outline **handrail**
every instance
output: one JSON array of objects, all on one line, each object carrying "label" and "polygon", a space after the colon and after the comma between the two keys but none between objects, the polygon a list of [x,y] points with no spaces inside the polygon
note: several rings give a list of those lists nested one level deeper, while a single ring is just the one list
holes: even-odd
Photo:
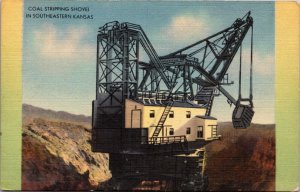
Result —
[{"label": "handrail", "polygon": [[173,136],[161,137],[149,138],[148,143],[151,144],[163,144],[180,143],[186,143],[187,141],[187,140],[185,135],[180,135],[182,136]]},{"label": "handrail", "polygon": [[[169,93],[166,91],[155,92],[151,91],[139,91],[138,93],[138,97],[142,99],[148,99],[152,98],[158,100],[162,100],[167,101],[168,99]],[[178,93],[177,95],[173,96],[173,101],[182,101],[184,98],[184,93],[180,94]]]},{"label": "handrail", "polygon": [[102,33],[107,31],[110,29],[108,28],[114,29],[119,27],[119,22],[117,21],[111,21],[113,22],[109,22],[104,25],[105,26],[99,27],[99,31],[98,32]]}]

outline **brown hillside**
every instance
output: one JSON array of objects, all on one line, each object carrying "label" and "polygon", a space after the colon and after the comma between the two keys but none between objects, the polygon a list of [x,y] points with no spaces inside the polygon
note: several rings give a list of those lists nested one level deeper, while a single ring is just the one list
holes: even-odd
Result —
[{"label": "brown hillside", "polygon": [[37,107],[27,104],[23,104],[23,120],[26,124],[27,123],[31,121],[35,118],[41,118],[53,121],[57,121],[74,123],[83,125],[89,128],[91,124],[91,118],[90,116],[80,115],[75,115],[67,112],[61,111],[56,111],[48,109],[44,109],[39,107]]},{"label": "brown hillside", "polygon": [[235,130],[230,123],[220,123],[220,134],[224,137],[219,141],[213,142],[206,147],[208,156],[207,159],[207,166],[206,168],[209,179],[209,190],[214,191],[275,191],[275,125],[266,125],[252,124],[248,129],[242,130]]}]

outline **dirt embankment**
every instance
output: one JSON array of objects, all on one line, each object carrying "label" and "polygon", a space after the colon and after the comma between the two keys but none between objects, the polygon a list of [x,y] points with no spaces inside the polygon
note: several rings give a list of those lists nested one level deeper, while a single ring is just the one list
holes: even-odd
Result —
[{"label": "dirt embankment", "polygon": [[223,135],[222,140],[211,143],[206,147],[208,156],[207,159],[207,166],[206,168],[209,179],[209,190],[214,191],[273,191],[275,190],[275,125],[264,125],[254,124],[249,128],[245,130],[237,130],[233,129],[231,123],[221,123],[220,128],[220,134]]}]

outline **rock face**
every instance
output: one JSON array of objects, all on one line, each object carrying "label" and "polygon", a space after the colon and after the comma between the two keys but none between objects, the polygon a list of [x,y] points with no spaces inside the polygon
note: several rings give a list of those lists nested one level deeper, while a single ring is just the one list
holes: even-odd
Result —
[{"label": "rock face", "polygon": [[22,113],[26,119],[23,124],[23,142],[22,183],[22,190],[89,190],[99,188],[102,182],[108,180],[111,176],[108,166],[108,154],[95,153],[91,152],[91,148],[89,143],[91,135],[90,128],[86,127],[79,123],[76,123],[56,121],[52,117],[49,121],[45,115],[40,118],[36,116],[29,118],[31,114],[26,113]]},{"label": "rock face", "polygon": [[208,174],[209,182],[209,190],[214,191],[242,191],[246,190],[249,191],[275,191],[275,125],[265,125],[253,124],[248,128],[244,130],[235,130],[230,123],[220,123],[220,133],[224,137],[219,141],[213,142],[206,147],[207,151],[207,162],[206,173]]}]

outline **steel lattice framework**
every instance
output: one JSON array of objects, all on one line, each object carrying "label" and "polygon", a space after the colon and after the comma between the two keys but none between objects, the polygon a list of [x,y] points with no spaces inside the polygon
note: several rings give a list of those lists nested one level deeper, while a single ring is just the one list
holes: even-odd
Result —
[{"label": "steel lattice framework", "polygon": [[[111,101],[110,106],[115,106],[114,114],[122,114],[122,104],[126,98],[137,99],[149,98],[160,99],[166,99],[171,98],[177,100],[197,101],[207,108],[207,115],[210,114],[214,96],[218,95],[220,92],[226,96],[230,104],[239,105],[241,98],[238,101],[227,92],[223,85],[229,85],[227,71],[234,57],[241,46],[242,42],[250,28],[252,29],[253,21],[249,11],[243,18],[237,20],[229,27],[217,33],[197,42],[179,50],[164,56],[159,57],[142,28],[138,25],[130,23],[120,23],[116,21],[108,23],[99,29],[97,48],[97,71],[96,96],[98,99],[100,94],[106,93],[106,98],[101,100],[104,107],[107,106],[107,101]],[[147,54],[150,60],[149,62],[144,62],[139,60],[139,49],[143,49]],[[252,84],[250,98],[245,100],[250,101],[252,108]],[[103,107],[103,113],[109,112]],[[252,67],[251,69],[251,81],[252,79]],[[109,110],[110,115],[113,111]]]}]

